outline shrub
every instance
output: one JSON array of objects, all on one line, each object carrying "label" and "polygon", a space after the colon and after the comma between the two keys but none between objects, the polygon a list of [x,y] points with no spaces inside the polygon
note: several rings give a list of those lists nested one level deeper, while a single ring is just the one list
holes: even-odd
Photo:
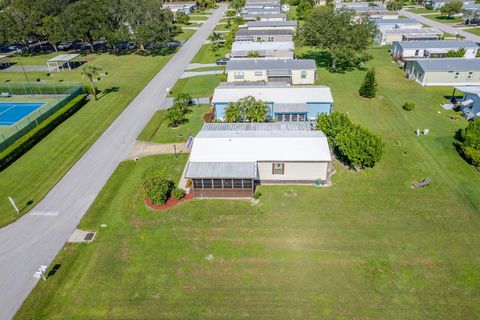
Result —
[{"label": "shrub", "polygon": [[253,199],[257,200],[258,199],[262,196],[262,193],[260,191],[256,191],[253,196]]},{"label": "shrub", "polygon": [[39,78],[37,78],[36,81],[39,82],[42,80]]},{"label": "shrub", "polygon": [[165,118],[168,122],[168,126],[171,127],[175,128],[189,121],[186,117],[184,112],[177,106],[178,107],[173,107],[169,109],[168,110],[166,116],[165,114]]},{"label": "shrub", "polygon": [[361,96],[367,98],[373,98],[376,96],[377,86],[377,82],[375,76],[375,69],[373,68],[369,70],[368,70],[366,74],[362,84],[359,90],[360,97]]},{"label": "shrub", "polygon": [[174,190],[173,188],[172,195],[173,197],[178,200],[182,199],[185,195],[185,191],[183,189],[179,188],[175,188]]},{"label": "shrub", "polygon": [[221,76],[219,77],[221,82],[226,82],[227,80],[227,74],[223,73],[219,75]]},{"label": "shrub", "polygon": [[380,136],[373,134],[369,130],[358,125],[355,125],[340,133],[335,139],[338,150],[348,163],[355,168],[373,167],[381,158],[384,152],[385,144]]},{"label": "shrub", "polygon": [[2,152],[0,154],[0,171],[2,171],[17,159],[24,154],[39,142],[59,125],[82,107],[86,102],[86,96],[81,95],[68,102],[67,104],[22,137]]},{"label": "shrub", "polygon": [[346,114],[342,113],[334,112],[330,115],[324,114],[317,117],[316,129],[323,131],[329,141],[330,145],[343,161],[356,168],[373,167],[381,158],[383,154],[385,146],[383,139],[378,135],[372,133],[367,129],[352,123]]},{"label": "shrub", "polygon": [[407,111],[411,111],[415,109],[415,102],[413,101],[408,101],[404,103],[403,108],[403,109]]},{"label": "shrub", "polygon": [[460,138],[461,142],[459,146],[460,151],[464,158],[471,164],[477,167],[480,167],[480,117],[475,120],[470,122],[465,129],[461,130],[460,134]]},{"label": "shrub", "polygon": [[158,177],[154,177],[147,180],[143,182],[143,188],[145,195],[152,203],[156,205],[160,205],[165,204],[171,193],[174,187],[174,183],[172,181],[162,178]]}]

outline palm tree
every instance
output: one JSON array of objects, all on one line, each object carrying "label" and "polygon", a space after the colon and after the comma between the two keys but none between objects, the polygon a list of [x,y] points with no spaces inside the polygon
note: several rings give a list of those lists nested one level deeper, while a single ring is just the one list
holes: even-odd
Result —
[{"label": "palm tree", "polygon": [[93,79],[99,75],[99,73],[102,69],[99,67],[92,65],[86,65],[82,68],[82,72],[81,73],[83,77],[87,77],[89,79],[91,86],[93,95],[94,95],[95,100],[98,100],[96,90],[93,81]]},{"label": "palm tree", "polygon": [[219,43],[223,38],[222,34],[218,32],[213,32],[208,38],[208,40],[210,40],[212,44],[213,47],[218,46]]},{"label": "palm tree", "polygon": [[188,120],[185,115],[185,113],[178,107],[174,107],[170,108],[165,116],[165,118],[168,122],[168,126],[171,127],[175,128],[187,122],[188,122]]}]

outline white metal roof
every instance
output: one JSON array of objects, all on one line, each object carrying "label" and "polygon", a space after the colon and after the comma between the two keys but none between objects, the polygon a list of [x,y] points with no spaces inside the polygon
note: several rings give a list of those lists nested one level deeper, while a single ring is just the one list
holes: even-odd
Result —
[{"label": "white metal roof", "polygon": [[6,55],[1,55],[0,53],[0,59],[3,59],[9,57]]},{"label": "white metal roof", "polygon": [[81,55],[79,54],[60,54],[46,61],[51,62],[67,62],[72,60]]},{"label": "white metal roof", "polygon": [[232,51],[249,51],[256,50],[260,51],[273,50],[287,50],[294,51],[294,43],[290,41],[282,42],[260,42],[240,41],[235,41],[232,45]]},{"label": "white metal roof", "polygon": [[333,103],[333,99],[330,88],[326,86],[285,86],[269,86],[233,87],[224,87],[220,86],[215,89],[212,100],[212,103],[222,103],[237,102],[238,100],[247,96],[252,96],[259,100],[266,102],[281,103],[307,103],[320,102]]},{"label": "white metal roof", "polygon": [[459,90],[465,93],[474,94],[480,96],[480,86],[456,86],[455,89]]},{"label": "white metal roof", "polygon": [[190,178],[251,178],[255,179],[257,176],[257,167],[256,162],[188,162],[185,177]]},{"label": "white metal roof", "polygon": [[[241,127],[237,127],[238,130],[232,132],[230,124],[216,124],[219,125],[224,125],[226,130],[208,131],[206,135],[203,128],[195,138],[190,156],[189,162],[217,162],[221,163],[230,162],[238,163],[243,162],[272,161],[331,161],[331,157],[327,139],[320,131],[303,130],[283,131],[268,130],[262,131],[243,131]],[[263,123],[259,124],[264,128],[270,126],[276,126],[276,123]]]}]

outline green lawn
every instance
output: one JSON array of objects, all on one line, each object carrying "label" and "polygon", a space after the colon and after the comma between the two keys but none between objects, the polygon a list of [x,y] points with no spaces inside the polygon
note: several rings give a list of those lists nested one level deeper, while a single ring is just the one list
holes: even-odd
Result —
[{"label": "green lawn", "polygon": [[219,85],[220,81],[221,75],[205,75],[203,76],[197,76],[183,79],[179,79],[171,90],[169,97],[174,97],[181,93],[189,93],[193,98],[202,97],[210,97],[213,93],[214,89]]},{"label": "green lawn", "polygon": [[189,39],[196,31],[197,30],[188,29],[184,29],[183,28],[182,33],[178,34],[175,38],[175,40],[180,41],[185,40],[185,41]]},{"label": "green lawn", "polygon": [[169,143],[182,142],[186,141],[189,135],[195,136],[201,128],[204,122],[203,118],[204,114],[208,111],[209,105],[196,105],[192,107],[192,112],[187,115],[188,121],[189,122],[177,128],[172,128],[168,127],[168,123],[163,119],[167,111],[165,110],[157,111],[141,133],[138,138],[138,140],[149,141],[160,143]]},{"label": "green lawn", "polygon": [[190,14],[190,20],[198,20],[196,21],[203,20],[207,20],[209,17],[202,15],[196,15],[192,14],[191,16]]},{"label": "green lawn", "polygon": [[[0,174],[0,193],[12,196],[25,215],[47,193],[117,117],[131,101],[172,56],[154,56],[124,55],[118,56],[107,54],[90,54],[81,59],[102,68],[103,72],[108,72],[108,76],[100,76],[101,80],[95,83],[102,91],[99,101],[92,101],[86,104],[83,108],[57,128],[31,150]],[[50,81],[82,81],[80,69],[74,71],[55,73],[48,77],[45,72],[36,72],[28,73],[29,77],[34,79],[38,77]],[[0,227],[20,217],[15,212],[6,197],[0,197]],[[23,74],[1,72],[0,80],[23,81]],[[46,60],[46,56],[40,57],[24,58],[25,63],[33,63],[29,60]],[[25,205],[30,201],[34,201],[30,206]]]},{"label": "green lawn", "polygon": [[439,14],[435,14],[433,15],[424,15],[424,17],[438,22],[445,23],[459,23],[463,22],[463,19],[460,17],[449,17]]},{"label": "green lawn", "polygon": [[197,53],[191,62],[192,63],[213,63],[218,59],[225,56],[226,54],[230,53],[230,49],[229,49],[225,47],[220,47],[215,53],[212,49],[212,45],[210,44],[204,44]]},{"label": "green lawn", "polygon": [[417,8],[415,9],[410,9],[406,10],[409,11],[413,13],[420,14],[426,14],[438,12],[437,10],[431,10],[424,8]]},{"label": "green lawn", "polygon": [[216,26],[215,26],[214,30],[217,31],[227,31],[231,29],[231,27],[229,27],[225,24],[220,24]]},{"label": "green lawn", "polygon": [[[16,319],[146,319],[159,318],[348,319],[475,319],[480,317],[480,260],[478,254],[480,243],[480,193],[480,173],[460,159],[452,143],[455,131],[466,125],[464,120],[451,121],[446,115],[454,113],[443,110],[439,105],[452,88],[425,88],[405,79],[397,65],[392,63],[386,48],[370,49],[374,59],[366,65],[376,67],[379,86],[379,95],[371,100],[359,98],[357,92],[366,71],[333,74],[320,67],[318,83],[331,85],[336,110],[348,111],[353,120],[381,134],[386,141],[386,154],[375,168],[353,173],[336,162],[332,186],[327,188],[292,186],[260,186],[262,194],[259,205],[252,206],[250,202],[234,200],[191,200],[162,213],[148,211],[142,202],[141,183],[145,178],[157,175],[179,179],[187,156],[155,156],[121,164],[80,224],[81,229],[99,231],[96,241],[87,245],[66,245],[54,261],[62,267],[46,282],[40,281],[17,315]],[[427,177],[433,179],[430,186],[415,190],[409,184]],[[411,113],[400,108],[406,100],[414,100],[418,106]],[[416,128],[430,128],[430,136],[416,137],[413,133]],[[205,259],[210,253],[214,258],[210,261]]]},{"label": "green lawn", "polygon": [[465,29],[464,31],[477,35],[480,35],[480,28],[473,28],[469,29]]}]

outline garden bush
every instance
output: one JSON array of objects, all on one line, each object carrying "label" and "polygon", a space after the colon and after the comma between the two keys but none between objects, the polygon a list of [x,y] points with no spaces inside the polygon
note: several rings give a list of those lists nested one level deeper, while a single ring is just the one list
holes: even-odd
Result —
[{"label": "garden bush", "polygon": [[403,109],[407,111],[411,111],[415,109],[415,102],[413,101],[408,101],[404,103],[403,108]]},{"label": "garden bush", "polygon": [[154,177],[144,181],[143,185],[143,189],[146,197],[153,203],[151,204],[160,205],[165,204],[169,197],[170,197],[171,193],[174,188],[174,184],[172,181],[162,178],[158,177]]},{"label": "garden bush", "polygon": [[182,199],[185,195],[185,191],[183,189],[179,188],[175,188],[174,190],[173,188],[172,195],[173,197],[178,200]]},{"label": "garden bush", "polygon": [[480,117],[475,120],[470,122],[469,123],[466,128],[460,131],[460,137],[461,143],[459,144],[459,148],[462,155],[469,163],[475,166],[480,168]]},{"label": "garden bush", "polygon": [[318,116],[317,120],[316,129],[322,131],[326,136],[332,149],[339,157],[339,159],[356,169],[368,167],[373,167],[381,158],[384,152],[385,144],[382,138],[378,135],[372,133],[367,129],[352,123],[345,113],[334,112],[329,115],[325,114]]}]

